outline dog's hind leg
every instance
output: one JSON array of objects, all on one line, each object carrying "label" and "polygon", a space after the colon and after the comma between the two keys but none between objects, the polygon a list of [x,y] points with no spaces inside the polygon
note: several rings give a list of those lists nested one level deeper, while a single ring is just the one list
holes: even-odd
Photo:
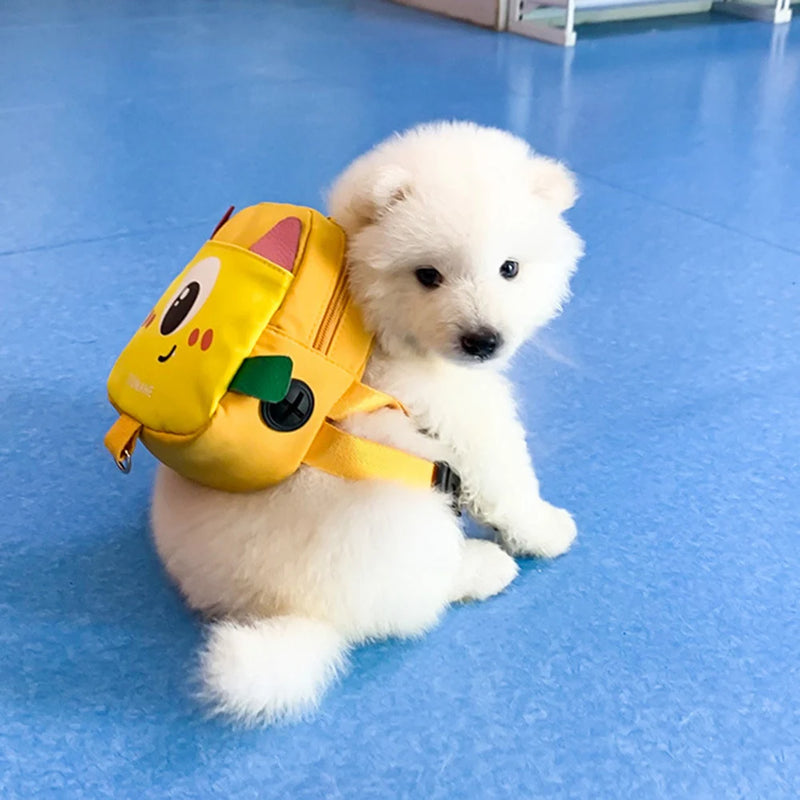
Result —
[{"label": "dog's hind leg", "polygon": [[514,559],[497,545],[490,541],[475,539],[467,539],[464,544],[463,555],[459,571],[450,598],[451,602],[475,600],[483,600],[500,592],[508,586],[518,573],[518,567]]}]

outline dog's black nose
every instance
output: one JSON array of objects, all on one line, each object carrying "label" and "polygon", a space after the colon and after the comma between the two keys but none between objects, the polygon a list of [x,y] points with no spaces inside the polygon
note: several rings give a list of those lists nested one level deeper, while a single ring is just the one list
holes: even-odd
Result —
[{"label": "dog's black nose", "polygon": [[460,340],[461,347],[464,353],[473,358],[480,360],[485,360],[491,358],[502,344],[502,338],[499,332],[489,328],[482,328],[463,334]]}]

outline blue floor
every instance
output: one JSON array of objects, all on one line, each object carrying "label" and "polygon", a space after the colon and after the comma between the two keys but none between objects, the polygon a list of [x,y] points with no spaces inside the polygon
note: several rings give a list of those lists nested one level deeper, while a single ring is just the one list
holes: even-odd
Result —
[{"label": "blue floor", "polygon": [[[574,54],[513,36],[502,36],[380,2],[4,0],[0,6],[0,735],[0,798],[237,798],[391,800],[580,798],[587,800],[777,800],[800,797],[800,23],[780,36],[770,26],[710,18],[687,24],[618,26],[585,32]],[[103,386],[114,357],[174,272],[188,259],[227,206],[274,198],[317,205],[321,190],[350,158],[395,128],[450,115],[507,127],[576,168],[584,195],[570,218],[588,243],[570,307],[516,363],[531,441],[547,498],[574,510],[582,535],[572,554],[551,565],[527,562],[509,592],[484,604],[455,608],[436,631],[416,643],[383,643],[357,652],[352,673],[329,696],[315,720],[292,727],[242,732],[205,719],[192,697],[189,676],[202,631],[164,579],[148,539],[146,516],[153,461],[142,455],[130,477],[119,476],[99,442],[112,417]]]}]

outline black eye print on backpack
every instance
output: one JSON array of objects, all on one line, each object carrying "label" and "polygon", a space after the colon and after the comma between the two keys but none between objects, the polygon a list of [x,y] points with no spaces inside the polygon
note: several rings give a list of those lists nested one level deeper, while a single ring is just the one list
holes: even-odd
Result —
[{"label": "black eye print on backpack", "polygon": [[220,260],[215,257],[207,257],[194,265],[188,273],[164,310],[160,321],[159,330],[162,335],[167,336],[181,329],[193,318],[202,307],[210,294],[216,281],[220,268]]}]

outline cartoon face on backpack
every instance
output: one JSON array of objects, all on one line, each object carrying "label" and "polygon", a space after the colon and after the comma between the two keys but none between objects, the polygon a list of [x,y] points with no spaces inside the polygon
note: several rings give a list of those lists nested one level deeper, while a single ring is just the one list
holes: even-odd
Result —
[{"label": "cartoon face on backpack", "polygon": [[179,434],[189,433],[201,426],[229,386],[232,372],[244,359],[291,282],[302,233],[302,220],[292,216],[281,219],[247,248],[223,241],[209,240],[163,294],[132,338],[112,373],[115,395],[159,429]]},{"label": "cartoon face on backpack", "polygon": [[183,348],[190,348],[199,345],[198,350],[205,353],[213,343],[214,330],[213,325],[213,304],[190,329],[187,336],[178,338],[180,331],[186,332],[190,323],[206,305],[209,300],[220,272],[221,262],[218,257],[207,257],[194,264],[188,271],[177,290],[169,299],[163,309],[157,308],[150,312],[141,328],[145,330],[149,329],[164,342],[166,352],[156,355],[157,362],[164,364],[177,354],[179,342]]},{"label": "cartoon face on backpack", "polygon": [[[157,362],[165,364],[180,351],[188,353],[187,358],[210,350],[214,340],[214,324],[221,325],[225,319],[231,300],[236,300],[224,279],[221,289],[215,293],[214,288],[220,276],[222,262],[217,256],[209,256],[189,264],[178,280],[179,286],[170,296],[169,289],[141,325],[143,330],[151,329],[159,337],[154,347],[163,342],[163,351],[156,355]],[[290,216],[279,222],[248,249],[289,271],[293,271],[302,227],[300,220]],[[151,342],[151,337],[141,337],[145,341]],[[226,279],[231,277],[228,269]]]}]

